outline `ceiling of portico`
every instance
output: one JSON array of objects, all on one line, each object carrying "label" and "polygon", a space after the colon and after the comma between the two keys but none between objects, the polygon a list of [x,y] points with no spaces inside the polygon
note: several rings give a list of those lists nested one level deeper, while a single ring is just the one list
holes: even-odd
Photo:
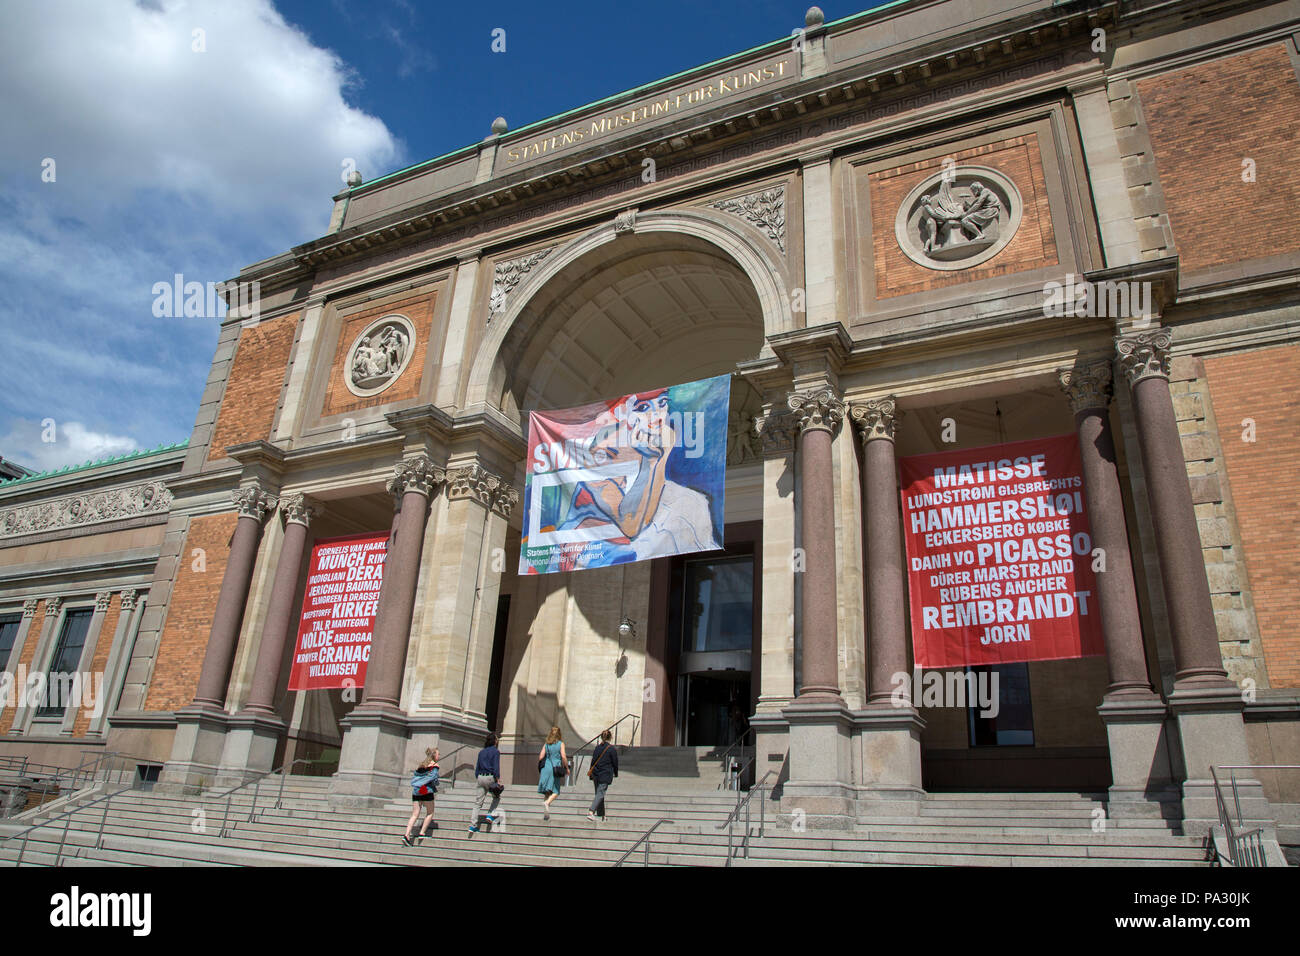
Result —
[{"label": "ceiling of portico", "polygon": [[646,388],[677,383],[730,372],[737,362],[756,357],[763,346],[763,317],[758,297],[750,280],[734,262],[707,243],[687,236],[654,234],[617,239],[583,257],[553,278],[531,298],[507,335],[499,357],[507,372],[503,408],[508,412],[574,406]]}]

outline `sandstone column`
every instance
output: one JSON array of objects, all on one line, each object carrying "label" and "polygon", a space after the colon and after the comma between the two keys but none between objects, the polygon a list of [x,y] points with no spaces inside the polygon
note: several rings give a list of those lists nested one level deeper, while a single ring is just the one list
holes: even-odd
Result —
[{"label": "sandstone column", "polygon": [[309,524],[315,510],[303,494],[294,494],[285,498],[279,507],[285,526],[284,539],[275,573],[268,610],[257,657],[250,695],[244,710],[271,715],[280,677],[285,646],[292,633],[296,633],[292,612],[308,539]]},{"label": "sandstone column", "polygon": [[1171,795],[1172,777],[1168,742],[1164,734],[1165,704],[1150,686],[1114,446],[1107,410],[1112,395],[1112,363],[1104,360],[1057,371],[1059,384],[1068,397],[1075,417],[1093,544],[1104,555],[1104,569],[1096,575],[1097,598],[1111,684],[1098,710],[1107,729],[1111,768],[1110,817],[1140,814],[1151,797]]},{"label": "sandstone column", "polygon": [[866,521],[865,547],[868,613],[867,651],[869,686],[867,708],[855,716],[855,729],[862,748],[862,779],[868,799],[893,801],[891,810],[906,813],[923,793],[920,736],[925,724],[911,701],[910,679],[902,706],[895,696],[897,674],[910,678],[907,660],[907,600],[894,432],[900,417],[893,395],[852,405],[849,413],[863,441],[862,491]]},{"label": "sandstone column", "polygon": [[399,708],[426,525],[433,491],[446,480],[444,471],[423,454],[400,461],[387,487],[400,503],[386,555],[373,638],[361,703],[341,722],[343,733],[338,771],[331,782],[329,801],[336,805],[377,805],[390,799],[401,788],[409,724]]},{"label": "sandstone column", "polygon": [[797,456],[801,486],[799,505],[802,531],[800,544],[804,554],[804,568],[800,581],[803,620],[802,637],[802,684],[798,689],[799,699],[839,701],[836,567],[834,543],[836,533],[833,498],[832,439],[843,419],[844,405],[831,388],[825,387],[790,395],[788,402],[796,416],[799,435]]},{"label": "sandstone column", "polygon": [[160,782],[166,787],[208,786],[217,782],[220,768],[225,766],[224,753],[229,722],[224,705],[253,572],[264,518],[277,505],[277,498],[265,492],[255,480],[231,493],[239,515],[233,536],[194,701],[175,715],[177,724],[170,757],[160,775]]},{"label": "sandstone column", "polygon": [[[1162,581],[1175,658],[1176,680],[1168,704],[1176,719],[1185,779],[1182,786],[1184,831],[1201,836],[1217,821],[1211,767],[1250,764],[1242,716],[1244,701],[1240,690],[1227,678],[1218,645],[1217,630],[1203,559],[1203,553],[1169,386],[1169,369],[1172,332],[1166,328],[1120,335],[1115,341],[1118,362],[1131,390],[1151,517],[1155,532]],[[1253,821],[1270,824],[1272,816],[1257,781],[1240,782],[1243,813]]]},{"label": "sandstone column", "polygon": [[397,708],[400,698],[425,529],[434,487],[445,482],[445,473],[424,456],[418,456],[398,464],[394,478],[390,482],[390,491],[401,498],[398,532],[395,540],[391,540],[386,557],[370,658],[367,667],[365,687],[361,703],[363,707]]},{"label": "sandstone column", "polygon": [[797,501],[801,530],[798,543],[802,551],[802,569],[796,560],[802,622],[800,684],[796,698],[781,712],[789,725],[789,778],[783,790],[783,807],[816,818],[817,825],[846,826],[854,817],[851,740],[852,717],[838,691],[838,630],[832,438],[844,418],[844,404],[828,384],[789,395],[788,404],[794,413],[799,435],[796,455],[799,477]]},{"label": "sandstone column", "polygon": [[275,508],[277,499],[263,491],[257,484],[251,484],[231,493],[239,514],[215,611],[194,704],[219,710],[223,708],[260,539],[263,521],[267,513]]}]

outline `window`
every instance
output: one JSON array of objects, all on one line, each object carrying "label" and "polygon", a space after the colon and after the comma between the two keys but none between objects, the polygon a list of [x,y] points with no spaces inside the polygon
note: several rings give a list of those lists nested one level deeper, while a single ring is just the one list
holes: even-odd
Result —
[{"label": "window", "polygon": [[[67,611],[46,684],[46,701],[37,711],[36,718],[59,717],[63,715],[72,696],[72,678],[78,671],[93,611],[91,608]],[[76,686],[80,691],[80,681]]]},{"label": "window", "polygon": [[751,651],[753,639],[753,557],[746,556],[732,559],[688,561],[685,574],[685,624],[682,650],[687,652]]},{"label": "window", "polygon": [[21,621],[21,617],[17,615],[11,616],[0,616],[0,673],[7,668],[8,660],[13,648]]}]

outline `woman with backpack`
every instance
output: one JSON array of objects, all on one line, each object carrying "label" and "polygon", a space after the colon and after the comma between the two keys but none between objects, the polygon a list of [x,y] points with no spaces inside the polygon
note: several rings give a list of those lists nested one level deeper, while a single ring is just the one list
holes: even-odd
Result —
[{"label": "woman with backpack", "polygon": [[595,785],[595,795],[587,816],[588,820],[604,822],[605,817],[605,795],[614,778],[618,775],[618,761],[616,748],[610,743],[612,735],[610,730],[606,729],[601,735],[601,742],[597,744],[592,757],[592,762],[588,775]]},{"label": "woman with backpack", "polygon": [[403,837],[403,843],[407,846],[413,846],[414,842],[411,832],[420,814],[421,805],[425,807],[425,815],[420,832],[415,839],[420,839],[428,835],[428,831],[433,823],[433,812],[439,774],[438,762],[440,754],[437,748],[426,749],[426,755],[414,771],[410,782],[412,793],[413,809]]},{"label": "woman with backpack", "polygon": [[567,775],[568,761],[559,726],[552,726],[545,743],[539,752],[539,777],[538,792],[544,795],[543,808],[543,820],[550,820],[549,808],[558,795]]}]

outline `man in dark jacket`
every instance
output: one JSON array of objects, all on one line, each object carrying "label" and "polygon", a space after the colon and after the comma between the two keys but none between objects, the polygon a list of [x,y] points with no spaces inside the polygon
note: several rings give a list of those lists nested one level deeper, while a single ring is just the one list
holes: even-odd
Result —
[{"label": "man in dark jacket", "polygon": [[597,744],[592,757],[592,778],[595,785],[595,796],[587,815],[588,819],[594,822],[605,818],[605,795],[609,786],[618,774],[618,763],[617,750],[610,742],[612,734],[610,730],[605,730],[601,735],[601,742]]},{"label": "man in dark jacket", "polygon": [[469,829],[469,835],[479,832],[479,820],[489,796],[492,801],[485,817],[488,823],[495,823],[495,814],[500,798],[500,755],[495,734],[489,734],[486,741],[486,746],[479,752],[475,769],[477,792]]}]

